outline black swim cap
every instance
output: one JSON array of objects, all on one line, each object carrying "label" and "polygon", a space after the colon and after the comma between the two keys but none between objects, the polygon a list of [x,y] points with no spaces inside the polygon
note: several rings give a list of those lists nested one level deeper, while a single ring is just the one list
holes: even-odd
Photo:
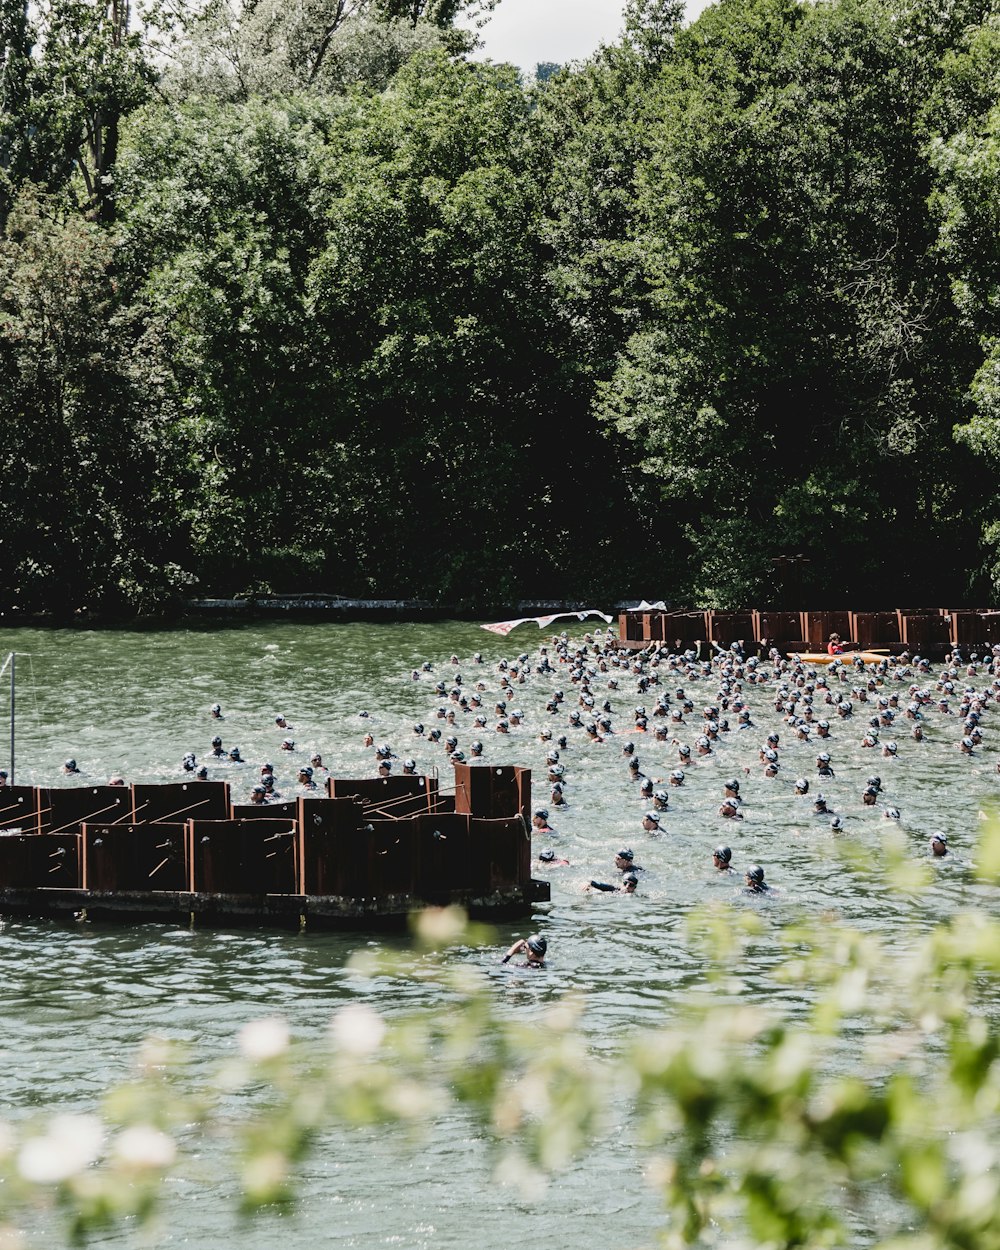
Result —
[{"label": "black swim cap", "polygon": [[526,944],[529,950],[534,954],[538,956],[544,956],[547,950],[547,941],[544,936],[536,934],[528,938]]},{"label": "black swim cap", "polygon": [[731,848],[727,846],[719,846],[713,851],[713,856],[728,864],[731,860],[732,854]]},{"label": "black swim cap", "polygon": [[751,865],[746,872],[746,877],[758,884],[763,883],[764,879],[764,869],[759,865]]}]

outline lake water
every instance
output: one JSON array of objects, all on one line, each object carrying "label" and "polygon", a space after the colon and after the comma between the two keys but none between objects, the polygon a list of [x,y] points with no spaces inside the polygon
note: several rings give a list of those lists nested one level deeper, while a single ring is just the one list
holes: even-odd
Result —
[{"label": "lake water", "polygon": [[[461,621],[426,624],[254,624],[229,628],[143,632],[2,631],[0,651],[18,651],[17,783],[71,784],[59,771],[66,757],[76,758],[87,781],[177,779],[186,750],[206,759],[216,731],[250,763],[213,768],[245,802],[262,760],[274,762],[281,790],[294,794],[292,766],[318,750],[337,776],[372,776],[374,753],[361,742],[366,729],[448,785],[452,771],[443,747],[413,733],[414,722],[456,733],[463,751],[479,736],[488,761],[531,766],[536,804],[548,805],[555,834],[535,836],[535,850],[550,846],[571,865],[548,871],[553,899],[522,924],[500,928],[496,946],[464,956],[487,975],[501,1004],[528,1017],[571,988],[587,998],[583,1028],[596,1051],[613,1050],[637,1030],[667,1024],[681,993],[703,981],[701,962],[684,937],[685,918],[697,906],[762,907],[770,925],[829,913],[905,943],[926,926],[974,904],[997,911],[997,893],[976,883],[970,866],[979,813],[1000,795],[996,703],[986,713],[983,745],[970,760],[959,755],[957,717],[926,711],[926,741],[913,742],[900,712],[896,760],[859,745],[871,707],[859,705],[824,744],[793,742],[773,707],[773,688],[744,687],[755,727],[723,735],[713,755],[688,766],[655,838],[641,829],[650,805],[629,775],[621,743],[633,740],[645,774],[665,780],[678,763],[677,747],[629,732],[636,703],[652,712],[657,690],[637,693],[635,676],[614,670],[621,689],[607,691],[608,674],[594,680],[598,703],[610,697],[617,733],[596,744],[566,723],[577,696],[564,665],[551,675],[532,674],[507,705],[525,711],[525,723],[505,736],[494,733],[499,659],[537,650],[551,636],[528,625],[504,640]],[[286,1014],[297,1036],[320,1037],[337,1006],[365,997],[390,1014],[441,1007],[427,985],[372,988],[344,968],[360,946],[405,945],[406,938],[257,931],[206,932],[151,925],[123,928],[7,921],[0,930],[4,1064],[0,1068],[0,1104],[14,1117],[49,1108],[85,1109],[126,1072],[138,1042],[151,1032],[185,1040],[205,1068],[231,1049],[240,1026],[263,1015]],[[450,1114],[417,1152],[381,1133],[334,1133],[311,1158],[298,1211],[240,1224],[233,1181],[211,1141],[171,1184],[167,1218],[155,1245],[204,1249],[239,1242],[245,1250],[316,1245],[503,1248],[530,1236],[557,1250],[603,1243],[623,1247],[650,1244],[662,1219],[626,1127],[610,1134],[534,1206],[493,1180],[488,1149],[461,1115]],[[877,876],[844,864],[837,850],[850,845],[876,869],[893,839],[914,859],[927,859],[927,838],[937,828],[949,835],[950,857],[931,863],[930,885],[907,896],[887,896]],[[526,982],[495,963],[503,945],[534,928],[549,937],[549,967]],[[438,679],[450,688],[460,672],[467,692],[482,680],[485,731],[466,713],[453,731],[436,717]],[[738,869],[759,861],[778,890],[764,901],[750,899],[712,867],[711,849],[728,842]],[[793,1013],[807,1005],[771,980],[773,957],[762,940],[738,975],[747,994],[776,997]],[[564,811],[549,806],[542,727],[567,735]],[[586,892],[588,880],[618,881],[612,855],[627,844],[645,869],[636,897]],[[684,682],[696,709],[671,731],[693,747],[719,679]],[[741,778],[745,821],[726,821],[717,814],[726,777]],[[781,731],[781,774],[766,780],[757,754],[768,729]],[[811,810],[818,789],[846,820],[841,834]],[[880,806],[863,808],[859,795],[872,772],[884,780]],[[817,781],[815,757],[825,747],[832,755],[835,778]],[[544,707],[556,687],[566,692],[564,710],[553,716]],[[133,1233],[121,1229],[95,1244],[130,1246]],[[37,1244],[52,1244],[54,1226],[40,1215]],[[811,780],[808,799],[792,793],[798,775]],[[883,818],[885,804],[900,808],[899,823]],[[278,749],[286,733],[296,741],[294,754]],[[209,717],[213,702],[223,705],[223,721]],[[425,659],[434,671],[410,678]],[[295,730],[274,726],[282,712]]]}]

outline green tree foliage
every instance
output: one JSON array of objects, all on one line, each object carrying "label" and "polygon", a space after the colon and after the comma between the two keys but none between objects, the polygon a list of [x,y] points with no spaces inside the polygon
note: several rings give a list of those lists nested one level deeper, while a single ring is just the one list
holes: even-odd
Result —
[{"label": "green tree foliage", "polygon": [[474,26],[497,0],[355,0],[305,0],[292,6],[281,0],[157,0],[147,11],[168,65],[161,88],[178,101],[195,94],[244,103],[254,97],[275,98],[301,91],[340,93],[355,85],[383,91],[394,73],[416,52],[438,47],[453,54],[471,50],[476,37],[469,25],[455,25],[461,17]]},{"label": "green tree foliage", "polygon": [[0,164],[7,176],[0,184],[0,223],[18,186],[30,180],[53,192],[67,185],[83,213],[110,222],[114,212],[114,172],[122,120],[147,97],[153,77],[140,37],[130,30],[130,10],[127,0],[90,3],[85,0],[52,0],[30,7],[26,0],[3,0],[0,16]]},{"label": "green tree foliage", "polygon": [[114,289],[111,242],[98,226],[79,217],[61,201],[26,188],[15,202],[0,249],[0,434],[11,463],[0,487],[0,541],[5,569],[4,606],[32,610],[86,608],[114,612],[152,607],[185,583],[176,560],[187,561],[184,546],[174,547],[178,505],[170,486],[177,478],[154,414],[143,410],[152,388]]},{"label": "green tree foliage", "polygon": [[[809,7],[790,0],[723,0],[682,33],[656,85],[654,152],[640,169],[638,238],[646,275],[646,314],[603,391],[602,415],[637,442],[669,499],[686,499],[696,589],[722,605],[756,597],[766,585],[767,558],[790,549],[811,553],[819,584],[830,582],[830,554],[865,534],[873,541],[859,544],[840,593],[885,593],[884,568],[912,568],[912,543],[918,534],[925,554],[942,558],[960,533],[964,490],[977,481],[973,467],[948,447],[953,410],[975,366],[976,345],[957,323],[927,201],[934,184],[920,108],[940,78],[940,49],[928,50],[920,26],[921,9],[854,1]],[[725,581],[737,553],[750,547],[756,554]],[[900,576],[891,588],[904,596],[908,585]],[[972,522],[963,536],[971,546],[977,534]]]},{"label": "green tree foliage", "polygon": [[[7,320],[0,388],[16,441],[52,403],[48,367],[15,348],[44,249],[68,254],[80,234],[92,333],[64,337],[59,376],[92,379],[99,355],[124,428],[141,431],[165,503],[148,535],[120,558],[158,573],[126,575],[129,604],[150,603],[186,577],[217,593],[270,588],[505,602],[516,596],[627,595],[635,589],[721,606],[771,599],[776,561],[804,553],[807,595],[828,602],[958,602],[1000,587],[1000,519],[993,499],[1000,385],[997,309],[997,15],[994,0],[721,0],[688,25],[680,0],[629,0],[621,39],[585,63],[522,82],[514,69],[464,60],[489,0],[155,0],[137,27],[124,0],[0,0],[0,223],[43,203],[60,230],[7,226],[3,256],[16,283],[0,295]],[[67,552],[52,538],[35,590],[63,568]]]}]

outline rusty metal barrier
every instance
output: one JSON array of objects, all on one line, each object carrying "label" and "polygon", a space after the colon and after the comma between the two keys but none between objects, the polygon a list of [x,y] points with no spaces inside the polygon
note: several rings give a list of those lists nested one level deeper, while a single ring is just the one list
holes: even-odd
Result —
[{"label": "rusty metal barrier", "polygon": [[500,819],[519,815],[530,824],[531,816],[531,770],[513,766],[455,764],[454,768],[455,778],[455,810],[457,814],[466,814],[485,819]]},{"label": "rusty metal barrier", "polygon": [[298,894],[299,876],[297,827],[287,819],[214,821],[194,820],[187,822],[188,858],[190,869],[190,890],[198,893],[235,895]]},{"label": "rusty metal barrier", "polygon": [[203,820],[226,820],[231,818],[230,785],[224,781],[185,781],[165,784],[136,784],[131,787],[131,814],[129,819],[132,824],[198,819]]},{"label": "rusty metal barrier", "polygon": [[417,814],[436,809],[438,781],[433,777],[397,775],[384,778],[346,779],[328,777],[327,784],[329,798],[355,797],[364,801],[372,808],[372,816],[383,810],[394,818]]},{"label": "rusty metal barrier", "polygon": [[312,896],[362,897],[367,892],[368,842],[362,831],[368,823],[364,805],[353,797],[312,800],[300,799],[298,805],[299,862],[300,866],[299,893]]},{"label": "rusty metal barrier", "polygon": [[98,825],[85,823],[82,832],[82,888],[89,891],[112,892],[182,892],[188,889],[189,871],[185,822],[150,825]]},{"label": "rusty metal barrier", "polygon": [[128,787],[84,786],[80,787],[39,789],[38,804],[40,815],[40,829],[43,834],[67,833],[78,834],[85,822],[117,823],[131,819],[132,801]]},{"label": "rusty metal barrier", "polygon": [[8,830],[28,834],[36,834],[40,831],[41,817],[39,809],[39,792],[35,787],[25,786],[7,786],[0,789],[0,831]]}]

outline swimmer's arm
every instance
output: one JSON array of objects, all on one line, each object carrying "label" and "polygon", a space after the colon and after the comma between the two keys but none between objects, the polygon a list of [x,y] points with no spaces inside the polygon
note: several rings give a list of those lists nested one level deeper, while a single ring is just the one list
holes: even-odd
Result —
[{"label": "swimmer's arm", "polygon": [[526,939],[518,939],[508,950],[502,958],[500,962],[506,964],[514,955],[523,951],[526,949]]},{"label": "swimmer's arm", "polygon": [[618,888],[611,884],[599,882],[595,880],[591,880],[588,887],[594,889],[604,892],[613,892]]}]

